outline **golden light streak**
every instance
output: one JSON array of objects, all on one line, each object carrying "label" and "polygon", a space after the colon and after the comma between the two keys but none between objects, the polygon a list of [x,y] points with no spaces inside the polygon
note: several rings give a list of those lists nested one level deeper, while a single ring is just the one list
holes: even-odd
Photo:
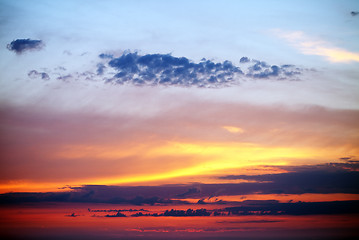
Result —
[{"label": "golden light streak", "polygon": [[145,168],[118,176],[83,178],[74,178],[64,182],[54,182],[54,179],[38,183],[26,182],[11,184],[4,184],[0,185],[0,191],[12,191],[21,189],[25,191],[32,189],[42,190],[46,189],[62,187],[65,185],[84,185],[91,184],[110,185],[144,183],[154,181],[168,180],[169,184],[173,178],[192,176],[217,175],[232,169],[243,169],[258,166],[270,165],[270,166],[293,165],[316,164],[325,163],[329,161],[334,161],[340,157],[347,154],[347,150],[338,148],[319,148],[277,147],[265,146],[249,143],[241,143],[237,142],[225,143],[200,142],[196,143],[181,142],[173,142],[150,144],[147,146],[140,146],[141,151],[136,147],[124,149],[118,146],[90,146],[86,147],[82,146],[72,146],[68,156],[63,151],[62,155],[71,161],[71,158],[80,156],[82,153],[77,154],[77,151],[81,152],[85,149],[90,149],[90,153],[99,158],[98,161],[104,160],[104,164],[106,164],[104,157],[120,161],[119,156],[130,156],[132,155],[137,158],[137,164],[147,163],[153,159],[166,159],[174,161],[173,165],[162,167],[161,162]]},{"label": "golden light streak", "polygon": [[352,61],[359,62],[359,53],[349,51],[344,49],[332,46],[331,44],[325,41],[321,40],[315,40],[309,37],[300,31],[289,32],[285,32],[278,29],[270,31],[277,36],[289,42],[292,46],[296,48],[304,54],[311,55],[315,55],[322,56],[326,57],[329,61],[334,62],[350,62]]}]

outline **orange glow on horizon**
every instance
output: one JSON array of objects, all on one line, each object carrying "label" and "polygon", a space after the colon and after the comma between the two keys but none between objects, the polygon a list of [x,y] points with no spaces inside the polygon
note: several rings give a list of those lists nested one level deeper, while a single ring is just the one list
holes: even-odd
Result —
[{"label": "orange glow on horizon", "polygon": [[113,146],[106,147],[100,146],[72,146],[68,156],[66,152],[61,153],[68,159],[76,158],[91,154],[96,157],[101,158],[98,160],[115,159],[121,156],[136,156],[139,162],[145,162],[149,159],[163,158],[168,159],[176,159],[172,165],[161,168],[155,165],[141,171],[132,171],[132,174],[122,174],[121,176],[99,177],[75,179],[61,182],[55,182],[52,180],[38,182],[22,181],[6,183],[0,185],[0,192],[19,191],[41,191],[45,190],[60,191],[56,188],[66,185],[114,185],[153,182],[167,180],[170,184],[172,179],[190,176],[219,175],[227,170],[248,168],[265,165],[278,166],[294,165],[317,164],[324,163],[331,159],[337,159],[343,155],[344,150],[336,148],[335,149],[311,148],[270,147],[249,143],[205,143],[168,142],[162,145],[150,146],[142,145],[138,147],[124,149]]}]

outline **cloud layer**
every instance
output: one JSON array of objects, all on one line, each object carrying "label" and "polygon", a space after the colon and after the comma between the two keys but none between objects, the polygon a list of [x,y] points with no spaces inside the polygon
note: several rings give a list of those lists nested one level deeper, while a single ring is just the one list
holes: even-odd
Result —
[{"label": "cloud layer", "polygon": [[209,204],[202,199],[219,198],[213,203],[226,204],[225,201],[220,200],[220,196],[242,195],[253,194],[297,194],[314,193],[319,194],[342,193],[359,194],[357,186],[357,182],[359,182],[358,161],[353,162],[337,163],[323,165],[288,167],[282,167],[292,171],[287,173],[256,175],[234,175],[219,177],[223,180],[229,181],[239,179],[252,180],[251,182],[206,184],[202,183],[184,184],[179,185],[175,184],[155,186],[117,186],[91,185],[79,187],[68,187],[72,191],[67,192],[31,193],[8,193],[0,195],[0,203],[4,204],[30,202],[76,202],[99,203],[129,204],[138,205],[156,205],[189,204],[186,199],[190,198],[199,199],[198,204]]}]

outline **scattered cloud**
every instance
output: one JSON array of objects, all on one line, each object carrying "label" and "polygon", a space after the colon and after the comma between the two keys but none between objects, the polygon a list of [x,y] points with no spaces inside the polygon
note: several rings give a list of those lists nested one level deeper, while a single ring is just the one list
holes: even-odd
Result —
[{"label": "scattered cloud", "polygon": [[42,40],[22,39],[17,39],[8,44],[6,48],[17,53],[18,54],[20,54],[26,51],[31,50],[39,50],[43,48],[44,44],[42,41]]},{"label": "scattered cloud", "polygon": [[351,61],[359,62],[359,53],[353,52],[348,51],[348,50],[333,46],[333,45],[323,40],[319,39],[314,39],[308,36],[303,32],[300,31],[288,32],[276,29],[271,32],[276,35],[276,36],[285,40],[291,45],[297,49],[304,54],[309,55],[316,55],[324,57],[331,62],[353,62]]},{"label": "scattered cloud", "polygon": [[[293,215],[297,216],[302,215],[313,215],[324,214],[328,215],[333,214],[354,214],[359,213],[359,200],[345,201],[313,202],[295,202],[282,203],[275,200],[247,200],[240,203],[238,206],[234,206],[217,209],[207,209],[205,208],[181,210],[174,209],[153,213],[146,211],[139,211],[128,216],[133,217],[146,217],[150,216],[155,217],[194,217],[198,216],[203,217],[213,216],[213,217],[234,215],[243,216],[254,215],[258,216],[269,215]],[[256,224],[265,223],[273,223],[282,222],[282,220],[245,220],[233,221],[227,220],[229,221],[219,221],[216,223],[224,223],[226,224],[231,223],[235,224],[250,223]],[[120,211],[117,211],[117,213],[104,215],[103,217],[128,217]],[[109,210],[104,210],[104,212],[109,212]],[[94,215],[98,217],[102,215]]]},{"label": "scattered cloud", "polygon": [[[118,71],[106,81],[116,84],[132,84],[138,86],[143,86],[147,85],[152,86],[158,85],[191,87],[192,86],[209,88],[218,87],[224,87],[239,84],[241,80],[245,78],[264,79],[270,78],[283,79],[296,75],[301,74],[302,70],[292,65],[282,65],[284,66],[269,65],[262,61],[252,60],[247,57],[241,57],[240,63],[247,65],[248,69],[244,71],[239,67],[234,65],[231,61],[216,62],[209,60],[203,58],[198,64],[185,57],[175,57],[169,54],[152,54],[140,55],[136,53],[127,52],[120,56],[115,58],[111,55],[105,54],[98,55],[103,61],[107,59],[108,67]],[[98,75],[103,75],[106,65],[102,62],[97,65],[97,71]]]},{"label": "scattered cloud", "polygon": [[135,85],[170,85],[191,86],[195,85],[199,87],[224,85],[236,82],[235,77],[243,74],[239,67],[234,66],[230,61],[225,61],[222,63],[215,63],[209,60],[204,59],[199,63],[194,63],[184,57],[174,57],[169,54],[155,54],[139,55],[136,53],[126,53],[121,56],[113,59],[109,62],[109,66],[116,69],[118,71],[111,81],[119,84],[123,84],[127,82],[131,82]]},{"label": "scattered cloud", "polygon": [[50,79],[49,75],[45,72],[39,72],[35,70],[31,70],[28,74],[29,77],[33,79],[38,78],[39,78],[43,80],[50,80]]}]

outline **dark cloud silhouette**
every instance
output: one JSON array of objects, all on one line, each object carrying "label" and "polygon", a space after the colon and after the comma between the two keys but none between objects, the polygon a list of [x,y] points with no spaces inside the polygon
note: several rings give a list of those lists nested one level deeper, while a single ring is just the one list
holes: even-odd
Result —
[{"label": "dark cloud silhouette", "polygon": [[166,210],[163,214],[163,216],[172,216],[176,217],[193,216],[210,216],[211,214],[211,212],[207,211],[208,210],[201,208],[203,209],[191,210],[193,209],[181,210],[176,210],[172,209],[170,210]]},{"label": "dark cloud silhouette", "polygon": [[228,207],[223,210],[228,211],[229,215],[302,215],[343,214],[354,214],[359,213],[359,201],[343,201],[321,202],[307,202],[285,203],[281,203],[277,201],[273,200],[259,200],[255,201],[246,201],[242,203],[240,207]]},{"label": "dark cloud silhouette", "polygon": [[78,217],[80,215],[77,215],[73,212],[72,214],[66,215],[64,216],[71,217]]},{"label": "dark cloud silhouette", "polygon": [[31,70],[28,74],[29,77],[33,79],[38,78],[42,79],[43,80],[50,80],[50,78],[48,74],[44,72],[39,72],[35,70]]},{"label": "dark cloud silhouette", "polygon": [[13,51],[19,54],[23,53],[24,51],[33,50],[39,50],[43,48],[44,44],[42,41],[42,40],[23,39],[16,39],[6,46],[8,50]]},{"label": "dark cloud silhouette", "polygon": [[263,183],[248,183],[252,186],[252,190],[256,189],[261,192],[266,194],[273,193],[300,194],[307,193],[353,193],[358,194],[359,190],[356,183],[359,182],[359,173],[358,171],[359,163],[330,163],[332,164],[298,167],[283,167],[283,168],[292,172],[276,174],[252,175],[253,176],[243,175],[232,175],[220,177],[222,179],[232,180],[236,179],[253,180],[258,181]]},{"label": "dark cloud silhouette", "polygon": [[357,16],[359,13],[358,11],[352,11],[350,14],[353,16]]},{"label": "dark cloud silhouette", "polygon": [[109,215],[105,215],[105,217],[127,217],[127,216],[119,211],[115,214],[113,215],[107,214]]},{"label": "dark cloud silhouette", "polygon": [[[11,204],[28,203],[51,202],[72,202],[95,203],[127,204],[140,206],[143,205],[168,204],[189,204],[185,201],[174,200],[153,196],[149,196],[143,197],[142,195],[148,191],[151,187],[124,187],[126,188],[119,187],[97,186],[86,186],[77,188],[70,192],[28,193],[12,193],[0,194],[0,204]],[[160,194],[157,190],[154,194]],[[139,195],[132,197],[134,193]],[[112,188],[115,190],[111,193]],[[168,189],[164,188],[161,191]]]}]

